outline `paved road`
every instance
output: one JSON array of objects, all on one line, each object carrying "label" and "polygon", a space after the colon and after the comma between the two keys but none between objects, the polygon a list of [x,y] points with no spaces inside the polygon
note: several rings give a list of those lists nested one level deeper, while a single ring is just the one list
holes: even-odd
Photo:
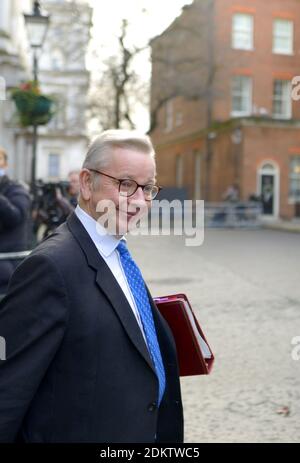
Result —
[{"label": "paved road", "polygon": [[204,244],[199,247],[185,247],[183,237],[128,237],[132,252],[142,269],[153,295],[164,295],[179,292],[187,293],[216,356],[215,368],[211,375],[181,378],[185,415],[185,441],[190,443],[207,442],[300,442],[300,362],[292,359],[292,338],[300,335],[300,235],[269,230],[206,230]]}]

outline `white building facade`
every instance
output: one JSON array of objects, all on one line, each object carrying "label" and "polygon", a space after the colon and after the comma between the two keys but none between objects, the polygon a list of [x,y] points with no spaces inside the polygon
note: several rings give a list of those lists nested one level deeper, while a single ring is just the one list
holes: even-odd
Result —
[{"label": "white building facade", "polygon": [[[13,177],[25,179],[25,167],[27,163],[26,155],[28,147],[28,139],[27,134],[16,126],[15,113],[14,105],[9,96],[9,92],[11,88],[17,86],[22,80],[26,80],[30,78],[30,58],[28,54],[28,45],[23,17],[22,13],[24,8],[29,11],[31,7],[31,0],[0,0],[0,74],[1,84],[0,107],[0,145],[7,150],[9,155],[10,169],[10,173]],[[18,159],[19,152],[25,157]]]},{"label": "white building facade", "polygon": [[[50,123],[38,128],[38,136],[36,178],[45,181],[55,181],[65,179],[70,171],[81,167],[86,151],[88,143],[87,124],[87,97],[89,89],[89,73],[86,68],[86,54],[90,38],[90,34],[92,11],[85,1],[48,0],[40,2],[41,6],[50,16],[50,23],[45,42],[39,58],[39,81],[42,92],[55,98],[57,105],[56,113]],[[11,167],[10,172],[13,177],[29,182],[32,156],[32,129],[21,129],[17,127],[13,114],[15,110],[12,101],[1,101],[0,130],[0,143],[9,153]],[[13,25],[18,23],[18,29],[23,31],[18,39],[12,34],[17,42],[24,45],[16,45],[18,52],[13,55],[20,69],[18,73],[10,65],[10,73],[6,71],[8,88],[17,85],[23,80],[32,79],[32,60],[24,28],[23,12],[32,12],[32,2],[20,0],[0,0],[0,10],[5,3],[15,5],[14,10],[8,8],[7,16]],[[5,69],[2,63],[0,54],[0,75],[4,74]],[[10,112],[10,121],[6,115]],[[6,97],[9,98],[9,90]]]},{"label": "white building facade", "polygon": [[44,93],[54,96],[57,102],[57,113],[47,126],[39,128],[39,138],[37,164],[37,177],[50,181],[62,179],[66,179],[70,171],[81,167],[86,151],[88,143],[87,128],[87,99],[89,88],[89,73],[86,68],[86,55],[90,38],[91,18],[92,9],[84,2],[59,0],[41,2],[42,7],[50,14],[50,24],[40,60],[39,80]]}]

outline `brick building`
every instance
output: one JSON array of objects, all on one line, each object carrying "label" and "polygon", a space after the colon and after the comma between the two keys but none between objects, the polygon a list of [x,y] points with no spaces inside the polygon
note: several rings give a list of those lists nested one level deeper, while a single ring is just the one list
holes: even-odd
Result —
[{"label": "brick building", "polygon": [[251,194],[262,195],[265,216],[272,218],[292,218],[300,215],[300,87],[293,78],[300,75],[300,2],[296,0],[214,0],[194,0],[193,4],[183,8],[182,14],[159,36],[152,41],[151,123],[150,133],[156,145],[159,183],[168,189],[187,193],[185,197],[219,202],[226,189],[233,184],[238,185],[241,200],[247,200]]}]

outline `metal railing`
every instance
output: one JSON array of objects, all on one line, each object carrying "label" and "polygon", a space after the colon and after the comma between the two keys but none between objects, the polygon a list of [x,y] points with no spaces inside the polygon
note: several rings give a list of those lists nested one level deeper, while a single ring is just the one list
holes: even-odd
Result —
[{"label": "metal railing", "polygon": [[205,202],[205,226],[213,228],[259,228],[261,224],[262,207],[260,202],[239,202],[231,203],[227,202],[219,203],[211,203]]}]

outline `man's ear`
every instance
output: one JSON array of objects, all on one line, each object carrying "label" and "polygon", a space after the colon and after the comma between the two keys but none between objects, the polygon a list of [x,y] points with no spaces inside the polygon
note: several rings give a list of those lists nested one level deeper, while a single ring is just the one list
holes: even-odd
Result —
[{"label": "man's ear", "polygon": [[91,173],[88,169],[84,168],[80,171],[79,177],[80,187],[80,192],[82,199],[86,201],[90,200],[92,192],[92,175]]}]

